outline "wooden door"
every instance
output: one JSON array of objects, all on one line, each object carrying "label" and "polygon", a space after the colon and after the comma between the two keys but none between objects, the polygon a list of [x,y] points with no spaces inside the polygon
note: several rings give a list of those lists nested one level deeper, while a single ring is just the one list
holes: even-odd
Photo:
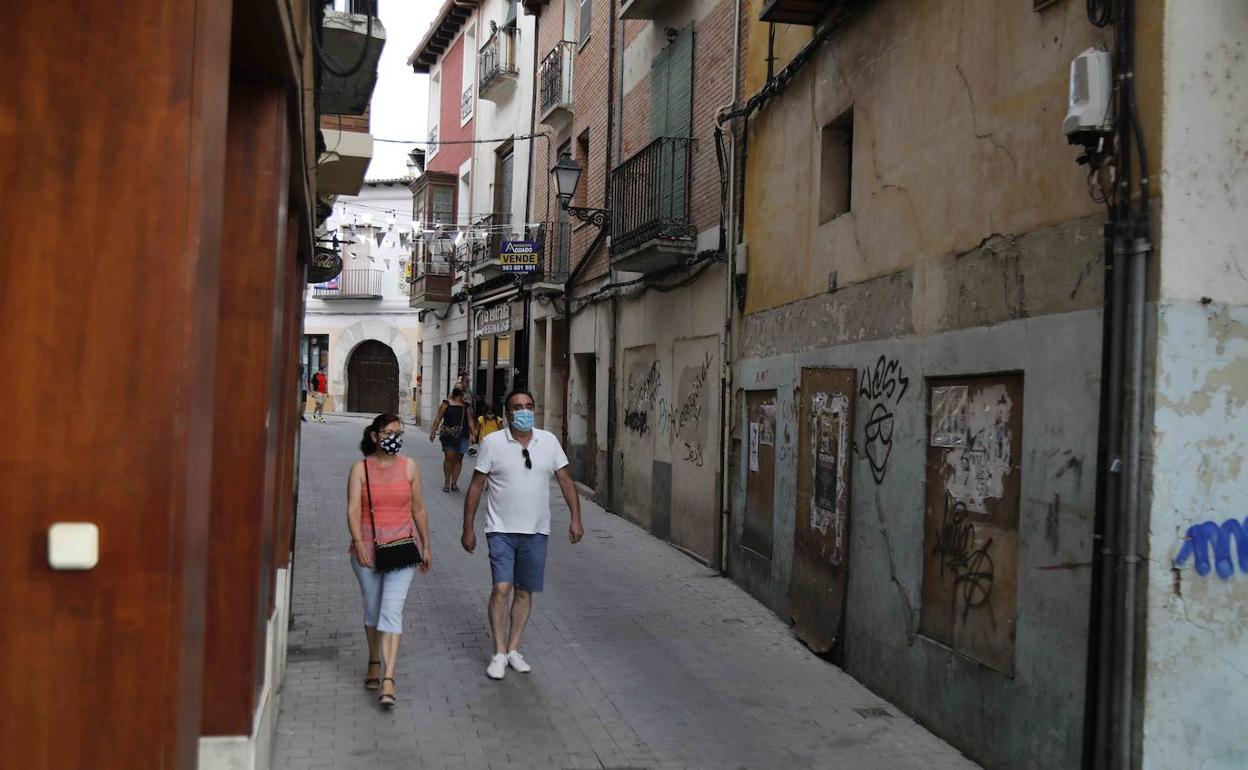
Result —
[{"label": "wooden door", "polygon": [[1023,389],[1021,373],[934,380],[930,382],[924,539],[924,560],[920,632],[983,664],[1008,675],[1013,675],[1018,591],[1019,519],[1021,484]]},{"label": "wooden door", "polygon": [[354,350],[348,365],[348,411],[376,414],[387,413],[398,413],[399,375],[397,359],[390,347],[376,340],[367,340]]},{"label": "wooden door", "polygon": [[752,391],[746,393],[748,417],[748,453],[746,483],[746,507],[740,545],[770,559],[773,553],[774,521],[776,405],[776,390]]},{"label": "wooden door", "polygon": [[842,633],[849,563],[850,436],[853,424],[853,400],[856,378],[856,370],[803,368],[801,375],[798,416],[797,488],[792,572],[789,590],[789,607],[798,637],[814,651],[820,653],[831,651]]}]

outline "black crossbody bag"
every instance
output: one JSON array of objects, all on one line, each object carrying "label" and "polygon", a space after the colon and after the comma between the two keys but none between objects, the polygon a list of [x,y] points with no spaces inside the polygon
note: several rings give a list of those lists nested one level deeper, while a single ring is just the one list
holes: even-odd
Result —
[{"label": "black crossbody bag", "polygon": [[382,543],[377,540],[375,521],[375,512],[371,492],[371,484],[368,471],[367,460],[364,464],[366,480],[366,489],[369,503],[370,521],[374,538],[374,569],[379,572],[388,572],[419,565],[423,562],[422,556],[414,538],[408,537],[386,543]]}]

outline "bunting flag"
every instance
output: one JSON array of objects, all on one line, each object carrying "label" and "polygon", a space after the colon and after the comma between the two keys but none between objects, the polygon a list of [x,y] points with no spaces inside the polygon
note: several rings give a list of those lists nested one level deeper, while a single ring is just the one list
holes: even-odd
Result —
[{"label": "bunting flag", "polygon": [[375,237],[377,246],[380,247],[384,241],[386,233],[382,230],[378,230],[374,235]]}]

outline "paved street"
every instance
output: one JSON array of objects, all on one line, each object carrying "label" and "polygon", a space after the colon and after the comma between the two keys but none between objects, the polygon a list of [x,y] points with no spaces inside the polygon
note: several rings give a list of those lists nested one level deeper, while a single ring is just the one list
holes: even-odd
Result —
[{"label": "paved street", "polygon": [[344,500],[346,474],[365,422],[359,418],[331,416],[327,425],[304,423],[289,665],[281,703],[274,762],[277,768],[743,768],[974,768],[974,764],[839,670],[805,651],[779,619],[727,580],[634,526],[583,501],[587,537],[575,547],[566,540],[567,511],[557,493],[545,593],[538,595],[522,650],[535,670],[527,676],[510,671],[503,682],[488,681],[483,672],[491,649],[484,609],[490,583],[483,537],[475,555],[465,554],[458,543],[463,495],[440,492],[440,455],[419,428],[409,426],[405,451],[422,463],[435,568],[415,581],[407,601],[396,710],[384,714],[361,682],[366,662],[357,585],[347,563]]}]

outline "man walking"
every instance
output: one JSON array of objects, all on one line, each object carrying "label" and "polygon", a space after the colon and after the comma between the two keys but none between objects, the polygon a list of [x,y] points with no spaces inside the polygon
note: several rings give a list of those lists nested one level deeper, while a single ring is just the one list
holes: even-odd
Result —
[{"label": "man walking", "polygon": [[326,369],[323,365],[312,377],[313,395],[315,406],[312,420],[326,423],[323,412],[327,394],[328,379]]},{"label": "man walking", "polygon": [[532,594],[542,590],[550,522],[550,476],[555,475],[570,511],[569,540],[574,544],[581,540],[583,533],[579,500],[564,451],[553,433],[534,428],[534,399],[529,392],[520,389],[509,394],[503,405],[509,428],[490,434],[481,441],[474,474],[466,496],[461,544],[471,554],[477,545],[473,521],[488,478],[486,532],[493,584],[488,610],[495,651],[487,667],[487,677],[502,680],[508,666],[523,674],[532,669],[517,650],[532,607]]}]

